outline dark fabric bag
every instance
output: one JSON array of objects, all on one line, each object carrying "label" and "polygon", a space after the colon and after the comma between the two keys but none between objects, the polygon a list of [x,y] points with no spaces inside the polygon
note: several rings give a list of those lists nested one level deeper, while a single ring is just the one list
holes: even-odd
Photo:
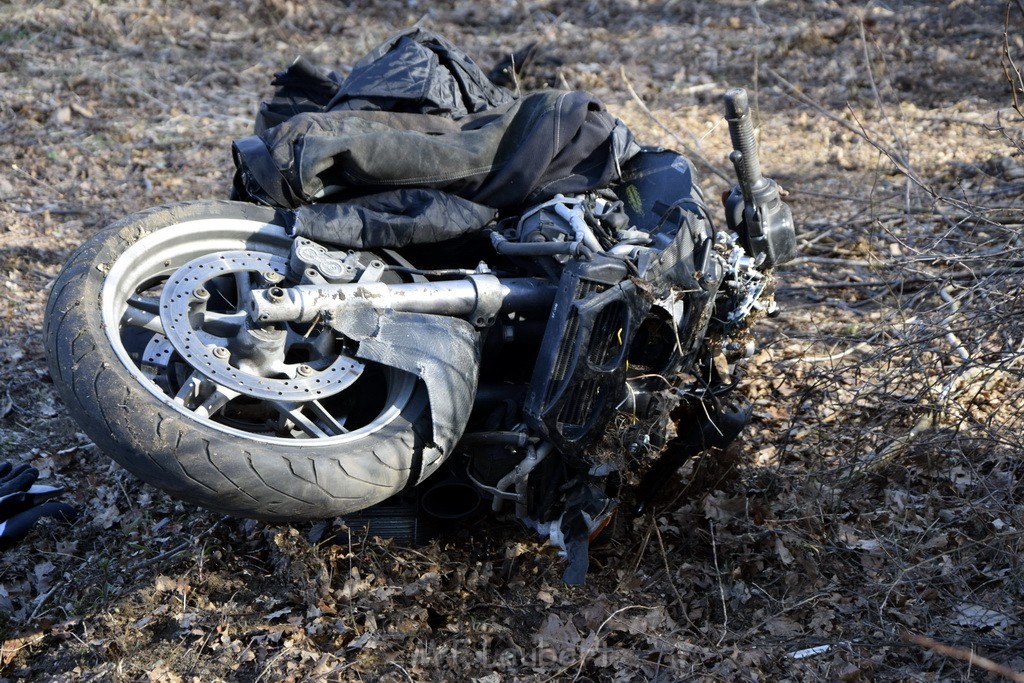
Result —
[{"label": "dark fabric bag", "polygon": [[270,101],[261,103],[254,130],[260,133],[300,113],[339,110],[380,110],[438,115],[456,118],[513,102],[514,98],[509,91],[492,83],[469,57],[438,35],[419,28],[400,33],[381,44],[355,64],[349,76],[344,80],[334,72],[329,72],[300,57],[286,71],[276,74],[272,83],[277,89]]},{"label": "dark fabric bag", "polygon": [[311,238],[355,248],[371,246],[393,247],[448,238],[485,227],[497,212],[515,212],[560,193],[579,193],[604,187],[618,179],[620,166],[638,150],[627,127],[608,113],[595,97],[579,91],[541,91],[516,99],[490,82],[469,59],[435,35],[417,28],[388,41],[359,62],[322,111],[316,109],[332,89],[333,77],[299,61],[280,78],[284,88],[261,112],[261,122],[296,111],[276,125],[234,142],[235,188],[240,198],[294,210],[296,230]]},{"label": "dark fabric bag", "polygon": [[495,218],[495,210],[445,192],[421,188],[414,188],[389,191],[355,198],[345,202],[314,204],[300,207],[293,212],[292,233],[318,241],[354,248],[401,248],[413,243],[434,243],[456,238],[481,229]]},{"label": "dark fabric bag", "polygon": [[509,91],[492,83],[482,71],[467,55],[440,36],[424,29],[415,28],[398,34],[381,44],[355,64],[350,74],[326,107],[327,111],[348,110],[380,110],[438,115],[457,119],[467,115],[511,103],[515,99]]},{"label": "dark fabric bag", "polygon": [[276,74],[271,83],[276,89],[270,101],[260,103],[255,125],[255,132],[259,134],[299,114],[306,112],[323,112],[339,90],[342,80],[335,72],[329,72],[309,62],[304,57],[298,57],[286,71]]}]

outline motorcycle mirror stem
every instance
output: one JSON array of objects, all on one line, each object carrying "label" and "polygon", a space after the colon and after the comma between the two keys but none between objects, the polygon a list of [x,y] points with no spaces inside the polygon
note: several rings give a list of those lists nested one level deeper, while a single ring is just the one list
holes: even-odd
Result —
[{"label": "motorcycle mirror stem", "polygon": [[724,97],[726,116],[733,148],[730,158],[735,170],[738,182],[725,200],[727,225],[739,235],[746,251],[760,266],[770,268],[792,259],[796,253],[796,241],[795,228],[789,207],[782,201],[777,182],[762,175],[747,93],[742,87],[728,90]]}]

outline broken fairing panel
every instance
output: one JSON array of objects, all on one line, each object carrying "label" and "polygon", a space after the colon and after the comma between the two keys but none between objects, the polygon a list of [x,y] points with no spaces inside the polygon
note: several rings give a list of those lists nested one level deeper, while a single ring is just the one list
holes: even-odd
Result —
[{"label": "broken fairing panel", "polygon": [[611,522],[619,502],[617,498],[610,498],[595,484],[580,481],[569,489],[560,517],[547,522],[540,522],[529,517],[523,518],[524,523],[560,550],[560,554],[568,561],[562,580],[571,585],[580,585],[584,584],[589,562],[589,546]]}]

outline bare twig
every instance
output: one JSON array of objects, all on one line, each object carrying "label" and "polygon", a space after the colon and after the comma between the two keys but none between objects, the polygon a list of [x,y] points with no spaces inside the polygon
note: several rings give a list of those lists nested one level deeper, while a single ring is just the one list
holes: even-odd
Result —
[{"label": "bare twig", "polygon": [[995,674],[1016,683],[1024,683],[1024,674],[1023,674],[967,649],[946,645],[924,635],[904,632],[903,639],[931,650],[939,654],[952,657],[980,667],[991,673]]},{"label": "bare twig", "polygon": [[406,669],[396,662],[390,660],[389,664],[395,667],[402,672],[407,680],[411,682],[414,680],[410,674]]},{"label": "bare twig", "polygon": [[932,430],[936,427],[935,411],[930,410],[921,416],[912,428],[904,435],[897,438],[886,446],[877,456],[853,470],[850,475],[851,479],[857,479],[869,473],[877,471],[891,463],[922,435]]},{"label": "bare twig", "polygon": [[629,575],[635,574],[642,560],[649,542],[650,537],[654,527],[649,527],[642,541],[635,561],[632,570]]},{"label": "bare twig", "polygon": [[803,263],[817,264],[833,266],[866,267],[874,267],[886,265],[884,261],[871,261],[860,259],[850,259],[829,257],[807,256],[794,258],[788,262],[791,266]]},{"label": "bare twig", "polygon": [[652,519],[651,521],[661,553],[662,560],[668,582],[679,605],[682,615],[687,616],[686,604],[678,590],[675,579],[671,572],[666,550],[658,525],[657,519]]},{"label": "bare twig", "polygon": [[173,548],[151,558],[142,561],[132,567],[132,572],[137,572],[142,569],[174,556],[186,550],[193,545],[212,534],[227,519],[225,518],[216,522],[206,530]]},{"label": "bare twig", "polygon": [[577,680],[580,676],[587,658],[595,647],[600,643],[600,635],[604,628],[617,616],[623,612],[634,609],[653,610],[658,608],[641,605],[628,605],[614,611],[599,625],[598,629],[594,632],[596,637],[580,655],[579,659],[563,667],[549,677],[544,679],[544,683],[547,683],[554,680],[561,680],[561,677],[574,666],[578,666],[577,671],[572,680]]},{"label": "bare twig", "polygon": [[121,75],[114,73],[107,73],[110,77],[122,84],[132,91],[156,105],[162,110],[169,111],[172,107],[149,92],[138,83],[129,80]]},{"label": "bare twig", "polygon": [[676,141],[691,158],[697,160],[713,173],[728,183],[732,183],[733,179],[719,167],[708,160],[704,155],[687,143],[678,135],[659,120],[651,111],[636,92],[626,74],[624,67],[620,67],[620,75],[632,98],[640,108],[655,124]]},{"label": "bare twig", "polygon": [[724,589],[721,578],[721,573],[718,560],[716,536],[714,526],[714,521],[710,519],[708,521],[711,535],[712,547],[714,564],[723,612],[722,635],[717,644],[717,647],[721,645],[728,633],[728,612]]},{"label": "bare twig", "polygon": [[783,86],[789,96],[806,105],[822,116],[832,121],[861,138],[887,158],[898,170],[932,198],[962,208],[962,203],[950,198],[941,196],[931,188],[908,167],[900,153],[880,143],[877,136],[871,133],[857,118],[852,109],[848,107],[849,112],[856,122],[856,126],[827,110],[804,93],[792,83],[770,67],[765,67],[765,71]]},{"label": "bare twig", "polygon": [[851,347],[841,352],[822,356],[785,359],[790,362],[794,362],[798,361],[806,363],[825,363],[832,365],[843,358],[856,353],[865,353],[872,350],[871,345],[866,342],[861,343]]},{"label": "bare twig", "polygon": [[30,623],[34,621],[39,614],[43,607],[50,598],[55,593],[57,589],[63,585],[63,581],[56,584],[43,594],[39,596],[35,599],[36,605],[28,620]]},{"label": "bare twig", "polygon": [[[1019,95],[1024,92],[1024,77],[1010,54],[1009,45],[1009,31],[1011,8],[1011,3],[1007,2],[1003,31],[1002,64],[1003,74],[1010,86],[1013,109],[1024,119],[1024,114],[1022,110]],[[1024,2],[1017,0],[1017,6],[1024,15]]]},{"label": "bare twig", "polygon": [[[760,629],[772,620],[785,614],[821,599],[829,598],[830,592],[820,592],[798,601],[789,606],[785,606],[769,615],[756,624],[748,628],[740,637],[741,640],[749,638],[753,635]],[[766,593],[765,594],[770,598],[772,597]]]},{"label": "bare twig", "polygon": [[860,280],[852,282],[827,282],[781,287],[776,291],[783,292],[825,289],[855,289],[879,287],[883,287],[898,291],[909,287],[948,281],[975,280],[985,277],[1018,274],[1024,274],[1024,266],[1020,267],[997,267],[977,270],[972,272],[950,273],[938,275],[920,275],[912,277],[889,279]]},{"label": "bare twig", "polygon": [[[894,141],[899,144],[901,141],[896,133],[895,128],[886,110],[876,83],[872,69],[867,37],[863,19],[863,15],[859,19],[859,31],[865,62],[865,69],[872,92],[880,112],[883,120],[886,124]],[[900,153],[901,160],[909,167],[909,161],[905,153]]]},{"label": "bare twig", "polygon": [[[658,608],[641,605],[628,605],[612,612],[599,626],[595,633],[597,637],[580,656],[578,664],[578,668],[573,680],[577,680],[580,676],[584,665],[588,656],[600,641],[600,635],[604,628],[617,616],[621,613],[628,610],[637,609],[652,610]],[[554,676],[545,680],[552,680],[557,678],[569,668],[567,667]]]}]

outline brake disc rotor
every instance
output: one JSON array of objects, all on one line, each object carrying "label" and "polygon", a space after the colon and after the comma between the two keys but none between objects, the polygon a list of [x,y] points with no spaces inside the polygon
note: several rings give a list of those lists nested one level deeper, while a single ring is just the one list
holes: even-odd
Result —
[{"label": "brake disc rotor", "polygon": [[[339,392],[352,384],[362,374],[363,364],[339,354],[326,368],[317,369],[308,364],[279,365],[275,375],[284,374],[289,376],[266,376],[255,373],[248,364],[244,368],[232,364],[230,356],[221,346],[202,339],[211,335],[201,329],[206,319],[209,290],[206,285],[214,279],[239,273],[264,273],[271,271],[284,278],[288,272],[288,261],[283,257],[248,251],[232,251],[215,253],[198,258],[179,268],[165,283],[160,299],[160,317],[166,338],[181,357],[193,368],[208,379],[230,390],[259,399],[282,402],[302,402],[324,398]],[[242,314],[241,302],[237,303],[235,313]]]}]

